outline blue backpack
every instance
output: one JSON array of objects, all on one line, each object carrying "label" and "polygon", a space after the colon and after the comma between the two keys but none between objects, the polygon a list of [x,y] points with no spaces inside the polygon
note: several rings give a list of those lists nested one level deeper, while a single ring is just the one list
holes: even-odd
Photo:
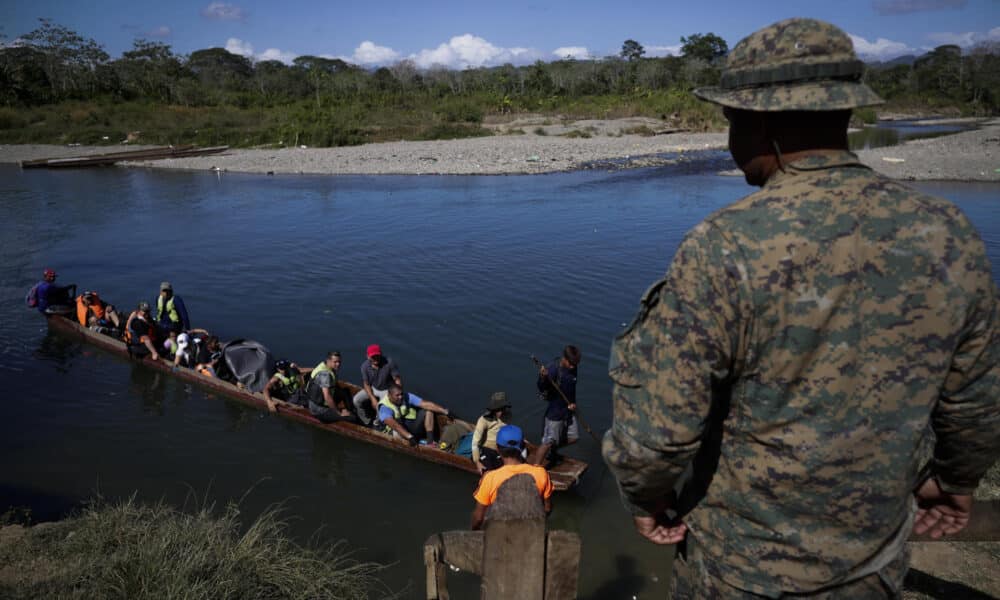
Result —
[{"label": "blue backpack", "polygon": [[458,455],[465,456],[471,458],[472,456],[472,441],[473,433],[467,433],[461,437],[455,448],[454,453]]}]

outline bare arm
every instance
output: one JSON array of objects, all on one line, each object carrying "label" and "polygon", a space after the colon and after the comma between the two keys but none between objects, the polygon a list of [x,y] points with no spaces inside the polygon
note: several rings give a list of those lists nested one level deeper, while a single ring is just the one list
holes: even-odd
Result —
[{"label": "bare arm", "polygon": [[485,514],[488,506],[482,504],[477,501],[473,511],[470,526],[470,530],[480,530],[485,519]]},{"label": "bare arm", "polygon": [[413,435],[400,423],[395,418],[392,418],[382,421],[405,440],[410,441],[415,439]]},{"label": "bare arm", "polygon": [[263,391],[263,395],[266,403],[267,403],[268,409],[272,413],[276,411],[276,402],[271,396],[270,392],[271,388],[278,380],[277,376],[273,376],[268,382]]},{"label": "bare arm", "polygon": [[449,410],[433,402],[427,400],[423,400],[418,408],[423,408],[431,412],[442,414],[447,414]]}]

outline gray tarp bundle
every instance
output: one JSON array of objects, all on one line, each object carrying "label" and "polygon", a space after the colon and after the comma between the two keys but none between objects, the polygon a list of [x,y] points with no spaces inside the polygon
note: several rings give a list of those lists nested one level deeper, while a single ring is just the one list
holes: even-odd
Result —
[{"label": "gray tarp bundle", "polygon": [[222,359],[226,367],[236,380],[253,392],[262,392],[275,370],[275,361],[270,351],[258,341],[239,339],[227,343],[222,350]]}]

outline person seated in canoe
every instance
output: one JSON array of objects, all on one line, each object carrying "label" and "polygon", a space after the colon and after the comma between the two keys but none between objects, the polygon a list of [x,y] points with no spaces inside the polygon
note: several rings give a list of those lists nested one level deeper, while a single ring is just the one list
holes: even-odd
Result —
[{"label": "person seated in canoe", "polygon": [[386,397],[379,402],[378,418],[385,426],[385,431],[409,442],[411,446],[415,446],[423,439],[429,444],[435,444],[435,413],[445,415],[450,418],[454,418],[453,414],[447,409],[433,402],[423,399],[416,395],[405,392],[401,385],[391,384]]},{"label": "person seated in canoe", "polygon": [[217,336],[212,335],[207,337],[203,343],[195,351],[194,356],[195,370],[199,373],[208,377],[218,377],[217,372],[218,366],[222,356],[221,349],[221,344]]},{"label": "person seated in canoe", "polygon": [[130,314],[125,324],[126,337],[129,353],[133,356],[143,357],[148,355],[154,360],[159,360],[160,357],[155,345],[156,330],[151,317],[151,308],[148,302],[138,302],[137,309]]},{"label": "person seated in canoe", "polygon": [[472,458],[480,473],[499,468],[503,463],[497,448],[496,436],[501,427],[505,426],[510,419],[511,413],[511,408],[505,392],[494,392],[491,397],[484,414],[477,419],[472,439]]},{"label": "person seated in canoe", "polygon": [[160,293],[157,299],[156,323],[165,336],[170,330],[179,333],[190,328],[189,320],[185,305],[181,297],[174,294],[172,284],[166,280],[160,284]]},{"label": "person seated in canoe", "polygon": [[47,268],[43,272],[43,280],[37,283],[29,294],[29,305],[34,306],[43,314],[64,314],[71,313],[73,301],[76,295],[76,284],[65,286],[55,285],[57,275],[55,271]]},{"label": "person seated in canoe", "polygon": [[102,333],[108,333],[113,330],[121,330],[121,319],[114,306],[102,300],[96,291],[86,291],[76,298],[77,312],[77,318],[81,325]]},{"label": "person seated in canoe", "polygon": [[305,383],[301,369],[294,363],[283,359],[275,362],[275,372],[266,385],[263,391],[263,395],[270,412],[276,412],[276,401],[283,402],[300,406],[304,406],[308,404],[307,400],[304,396]]},{"label": "person seated in canoe", "polygon": [[352,401],[359,419],[366,424],[370,424],[377,429],[382,429],[382,425],[377,417],[379,412],[378,403],[387,397],[390,384],[402,386],[402,378],[396,363],[389,357],[384,355],[378,344],[372,344],[367,347],[367,359],[361,364],[362,384],[363,389],[355,394]]},{"label": "person seated in canoe", "polygon": [[310,377],[305,389],[305,394],[308,400],[308,407],[311,414],[324,423],[331,423],[339,421],[347,421],[357,423],[358,419],[347,407],[342,397],[338,397],[337,390],[342,387],[338,379],[338,374],[341,363],[341,354],[336,351],[331,351],[324,360],[317,365],[311,372]]}]

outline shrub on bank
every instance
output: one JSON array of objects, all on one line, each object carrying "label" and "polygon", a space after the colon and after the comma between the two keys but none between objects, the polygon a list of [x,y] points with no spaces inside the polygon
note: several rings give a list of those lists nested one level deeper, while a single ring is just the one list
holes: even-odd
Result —
[{"label": "shrub on bank", "polygon": [[353,560],[342,542],[325,546],[301,547],[288,538],[286,524],[275,509],[267,511],[246,527],[241,527],[239,506],[230,502],[219,516],[209,506],[189,515],[161,503],[151,506],[140,505],[134,498],[114,505],[99,502],[79,515],[53,525],[32,527],[19,536],[0,535],[0,564],[6,565],[0,577],[0,597],[14,599],[118,598],[131,600],[183,598],[187,600],[344,598],[349,599],[385,598],[394,596],[377,578],[383,566]]}]

